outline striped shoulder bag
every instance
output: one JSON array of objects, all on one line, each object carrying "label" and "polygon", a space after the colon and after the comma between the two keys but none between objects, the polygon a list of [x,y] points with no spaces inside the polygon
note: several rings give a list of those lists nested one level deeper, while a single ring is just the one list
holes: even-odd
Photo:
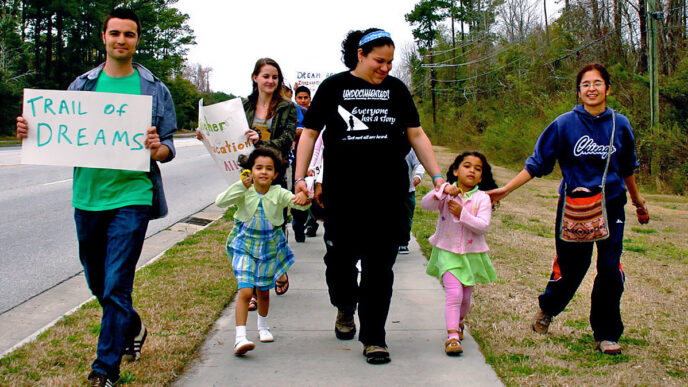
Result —
[{"label": "striped shoulder bag", "polygon": [[559,227],[561,239],[568,242],[591,242],[603,240],[609,238],[609,230],[607,218],[605,198],[605,186],[608,169],[610,162],[614,140],[616,126],[615,111],[611,109],[612,114],[613,127],[605,166],[601,185],[592,191],[590,189],[579,187],[569,192],[565,182],[564,193],[564,207]]}]

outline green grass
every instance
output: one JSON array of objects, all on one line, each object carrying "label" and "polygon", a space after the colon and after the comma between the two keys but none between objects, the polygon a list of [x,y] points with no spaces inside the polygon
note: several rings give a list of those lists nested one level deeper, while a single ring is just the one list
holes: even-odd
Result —
[{"label": "green grass", "polygon": [[[236,292],[236,283],[225,250],[225,241],[230,229],[233,212],[229,211],[219,220],[170,249],[156,262],[138,271],[132,296],[134,304],[149,330],[149,337],[146,343],[146,352],[155,356],[144,356],[139,362],[122,364],[120,384],[129,385],[169,385],[192,358],[208,332]],[[56,325],[39,335],[36,340],[27,344],[0,360],[0,385],[41,385],[46,378],[51,378],[49,384],[70,385],[80,385],[84,383],[94,357],[100,326],[101,309],[96,301],[91,301],[74,313],[61,319]]]},{"label": "green grass", "polygon": [[[554,238],[554,230],[552,226],[543,224],[538,221],[533,223],[530,219],[527,223],[523,223],[522,219],[509,214],[498,213],[496,217],[502,220],[503,226],[508,229],[528,232],[539,237],[548,238]],[[530,224],[535,223],[537,224]]]}]

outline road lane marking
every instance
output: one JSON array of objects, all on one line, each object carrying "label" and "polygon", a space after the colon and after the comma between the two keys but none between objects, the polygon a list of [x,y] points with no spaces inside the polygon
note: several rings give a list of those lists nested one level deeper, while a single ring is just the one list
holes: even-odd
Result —
[{"label": "road lane marking", "polygon": [[42,186],[47,186],[62,183],[72,181],[71,177],[70,179],[68,179],[52,182],[42,184]]}]

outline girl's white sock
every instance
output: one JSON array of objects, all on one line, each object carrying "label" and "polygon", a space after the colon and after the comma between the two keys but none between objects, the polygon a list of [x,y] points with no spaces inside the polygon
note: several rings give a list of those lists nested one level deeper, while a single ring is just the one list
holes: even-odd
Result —
[{"label": "girl's white sock", "polygon": [[236,326],[236,338],[245,337],[246,337],[246,327],[245,325],[243,326]]},{"label": "girl's white sock", "polygon": [[262,328],[267,329],[269,328],[268,317],[269,316],[262,316],[259,314],[258,313],[257,320],[257,326],[259,330]]}]

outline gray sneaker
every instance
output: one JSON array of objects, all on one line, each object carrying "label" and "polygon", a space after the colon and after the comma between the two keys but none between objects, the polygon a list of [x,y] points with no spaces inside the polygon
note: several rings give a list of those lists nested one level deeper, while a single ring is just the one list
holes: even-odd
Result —
[{"label": "gray sneaker", "polygon": [[338,339],[343,340],[350,340],[354,338],[356,332],[356,328],[353,313],[345,313],[341,311],[338,311],[337,318],[335,324],[335,334]]}]

